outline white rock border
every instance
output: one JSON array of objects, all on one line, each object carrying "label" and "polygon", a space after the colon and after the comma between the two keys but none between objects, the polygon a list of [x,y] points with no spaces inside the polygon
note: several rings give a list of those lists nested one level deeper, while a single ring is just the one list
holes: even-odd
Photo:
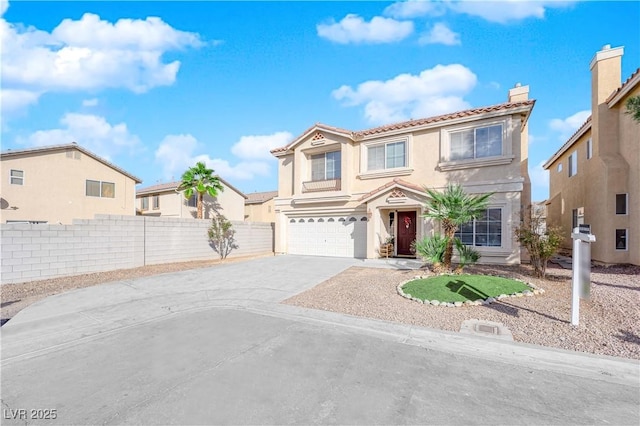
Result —
[{"label": "white rock border", "polygon": [[420,275],[404,281],[397,285],[397,293],[404,298],[426,305],[450,307],[464,307],[486,305],[491,304],[501,299],[512,297],[531,297],[540,294],[544,294],[545,290],[541,288],[537,288],[534,284],[515,278],[504,277],[499,275],[489,274],[483,274],[485,275],[503,278],[521,282],[532,289],[521,292],[517,292],[512,294],[502,294],[496,297],[490,297],[486,299],[478,299],[474,301],[469,300],[464,302],[443,302],[436,300],[422,300],[405,293],[402,288],[405,284],[418,279],[425,279],[443,275],[453,276],[468,275],[480,275],[478,274],[463,274],[455,275],[444,273],[436,275]]}]

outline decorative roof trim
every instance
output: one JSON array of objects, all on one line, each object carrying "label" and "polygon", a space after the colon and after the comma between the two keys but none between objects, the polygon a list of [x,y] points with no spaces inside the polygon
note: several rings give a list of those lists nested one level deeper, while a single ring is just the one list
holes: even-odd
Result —
[{"label": "decorative roof trim", "polygon": [[367,193],[360,197],[358,201],[363,202],[367,202],[371,200],[376,198],[385,192],[389,190],[395,190],[397,189],[406,190],[410,192],[417,193],[418,195],[425,196],[424,192],[424,188],[407,181],[403,180],[399,178],[394,178],[394,179],[379,187]]},{"label": "decorative roof trim", "polygon": [[629,93],[633,89],[640,84],[640,68],[638,68],[622,85],[607,98],[606,102],[609,108],[613,107]]},{"label": "decorative roof trim", "polygon": [[556,153],[548,160],[544,163],[543,167],[546,171],[554,162],[568,150],[591,128],[591,121],[592,117],[590,115],[587,119],[580,127]]},{"label": "decorative roof trim", "polygon": [[63,151],[69,149],[75,149],[85,154],[94,159],[134,180],[136,184],[143,183],[141,179],[129,173],[123,169],[83,147],[74,142],[73,143],[46,146],[31,148],[14,150],[12,149],[0,152],[0,157],[11,157],[15,156],[58,151]]}]

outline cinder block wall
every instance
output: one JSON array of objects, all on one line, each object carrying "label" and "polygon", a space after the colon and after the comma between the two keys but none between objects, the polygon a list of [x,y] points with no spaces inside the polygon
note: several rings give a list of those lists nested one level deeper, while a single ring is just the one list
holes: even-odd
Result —
[{"label": "cinder block wall", "polygon": [[[132,268],[146,265],[194,260],[215,259],[220,257],[209,245],[207,231],[210,225],[208,220],[130,216],[98,215],[93,220],[75,220],[72,225],[59,225],[1,224],[1,272],[0,280],[2,284],[14,283],[95,272]],[[238,247],[229,254],[228,258],[256,254],[273,253],[274,224],[262,223],[232,222],[235,230]]]}]

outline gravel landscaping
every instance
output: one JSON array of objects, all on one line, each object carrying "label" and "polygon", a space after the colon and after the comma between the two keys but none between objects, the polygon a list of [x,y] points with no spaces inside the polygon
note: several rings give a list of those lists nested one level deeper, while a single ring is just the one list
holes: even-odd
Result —
[{"label": "gravel landscaping", "polygon": [[[475,266],[464,269],[468,273],[491,274],[520,279],[544,289],[546,293],[528,297],[501,299],[490,305],[453,308],[421,304],[401,297],[397,292],[397,285],[417,275],[430,275],[426,270],[414,271],[353,267],[306,292],[297,295],[283,302],[288,304],[453,331],[459,331],[463,320],[476,319],[502,323],[510,330],[515,341],[627,358],[640,359],[640,267],[592,268],[591,301],[582,301],[580,311],[580,324],[577,328],[570,325],[571,271],[550,265],[546,281],[531,277],[529,266],[514,267]],[[29,305],[48,296],[71,290],[120,280],[218,265],[220,260],[175,263],[68,277],[17,284],[0,285],[0,314],[4,322]],[[242,261],[248,258],[233,258],[224,262]]]},{"label": "gravel landscaping", "polygon": [[473,319],[503,323],[511,332],[515,341],[585,352],[629,358],[640,359],[640,267],[624,267],[592,268],[591,301],[581,301],[579,327],[570,325],[571,311],[571,271],[550,265],[546,281],[531,277],[529,266],[524,265],[519,267],[477,266],[465,268],[465,273],[486,273],[521,279],[545,290],[544,294],[528,297],[501,299],[489,305],[454,308],[421,304],[398,295],[396,288],[399,283],[418,275],[430,275],[424,271],[407,271],[353,267],[310,290],[288,299],[284,303],[293,305],[452,331],[459,331],[463,321]]}]

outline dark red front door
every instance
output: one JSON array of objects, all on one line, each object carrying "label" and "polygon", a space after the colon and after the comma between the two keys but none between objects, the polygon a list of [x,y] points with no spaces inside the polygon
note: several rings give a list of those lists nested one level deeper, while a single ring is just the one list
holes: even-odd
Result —
[{"label": "dark red front door", "polygon": [[397,224],[397,255],[415,255],[411,251],[411,244],[416,238],[416,212],[397,212],[398,219]]}]

